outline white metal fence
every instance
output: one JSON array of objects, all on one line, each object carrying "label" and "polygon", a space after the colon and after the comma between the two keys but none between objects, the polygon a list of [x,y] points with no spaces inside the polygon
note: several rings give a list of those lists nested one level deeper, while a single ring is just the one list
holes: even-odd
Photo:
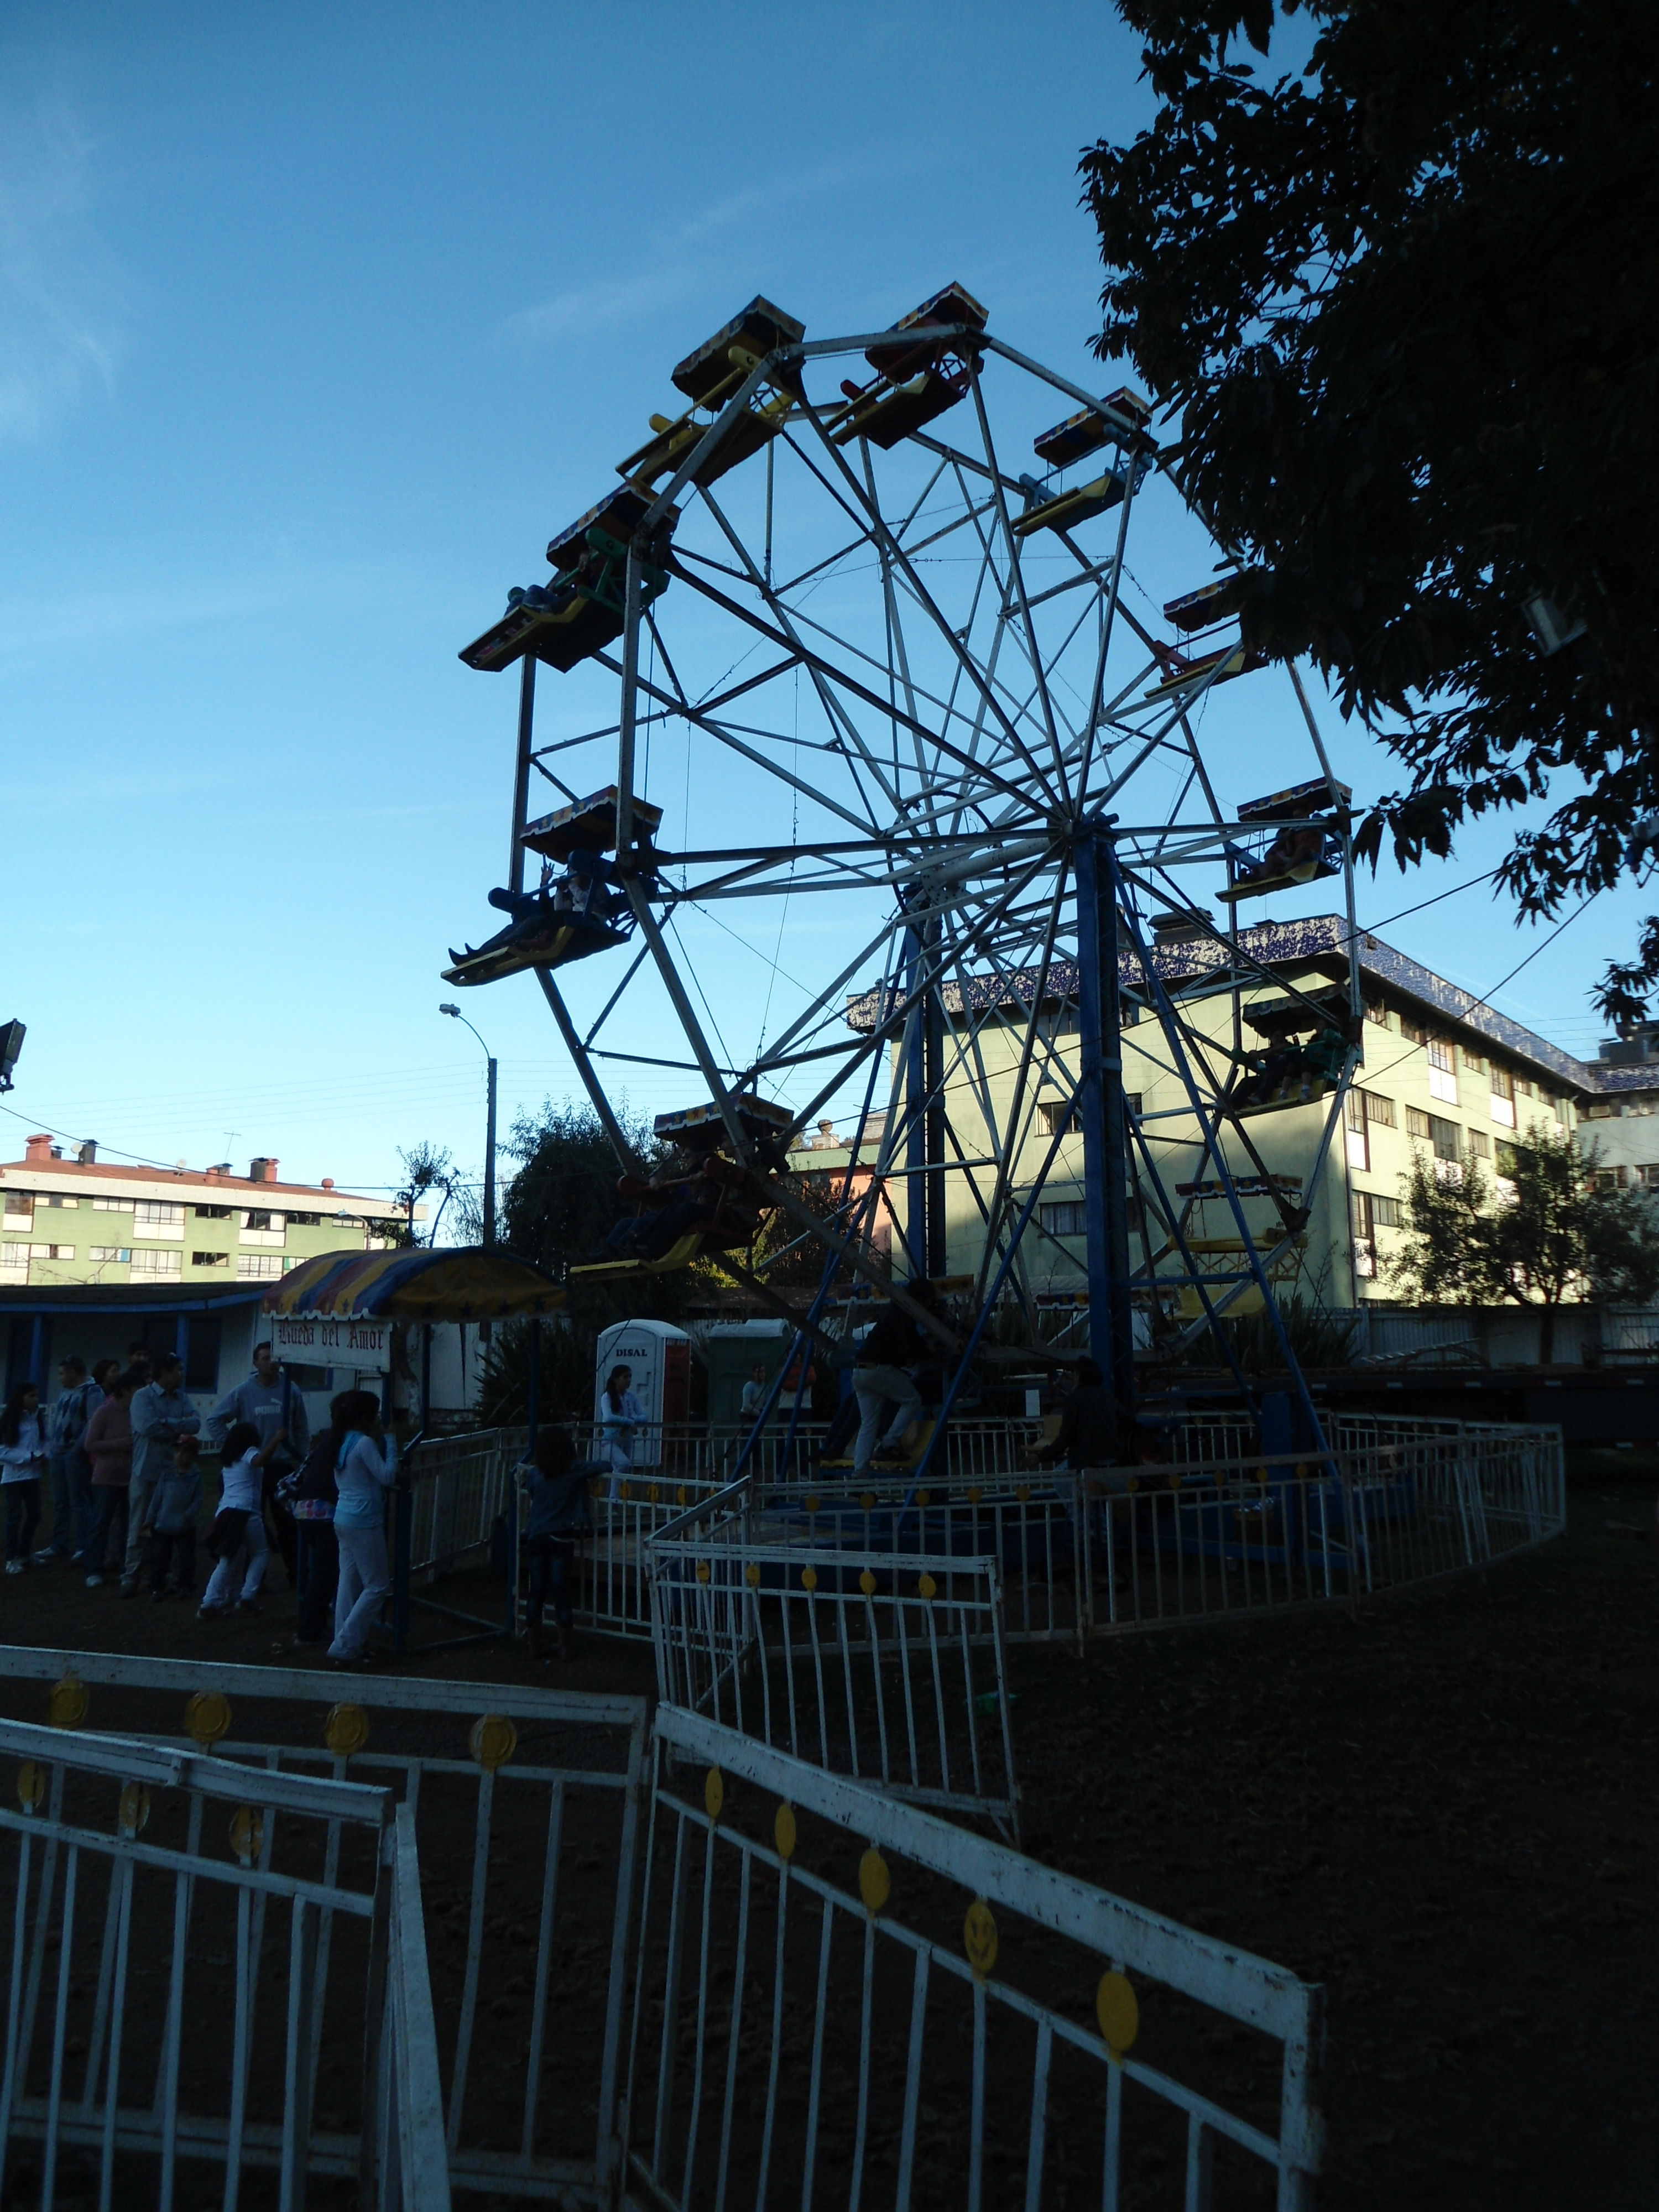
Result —
[{"label": "white metal fence", "polygon": [[[176,1739],[155,1755],[176,1759],[193,1734],[256,1812],[258,1838],[247,1887],[258,1898],[282,1882],[271,1857],[280,1838],[313,1882],[337,1883],[349,1856],[349,1833],[337,1820],[319,1836],[294,1836],[287,1808],[324,1786],[358,1784],[357,1796],[409,1815],[409,1839],[427,1864],[425,1929],[438,1987],[438,2029],[419,2109],[429,2111],[434,2069],[440,2099],[440,2166],[455,2187],[605,2203],[614,2168],[612,2120],[618,2080],[637,1830],[645,1778],[645,1701],[532,1688],[329,1674],[185,1662],[0,1648],[0,1691],[15,1705],[45,1686],[58,1729],[33,1731],[77,1757],[100,1721],[129,1736]],[[362,2078],[362,2053],[316,2040],[326,2090],[307,2142],[311,2172],[356,2173],[361,2132],[373,2116],[349,2109],[349,2085]],[[334,1911],[325,1911],[315,1933],[315,2002],[353,2008]],[[264,1906],[256,1903],[249,1972],[270,1982],[284,1970],[263,1935]],[[272,2157],[276,2116],[254,2114],[245,2163]],[[574,2037],[561,2013],[574,1962],[579,1976],[582,2030]],[[415,1945],[414,1893],[405,1889],[391,1933]],[[416,2063],[423,2032],[406,2005],[392,2020]],[[479,2052],[480,2023],[488,2023],[489,2054]],[[272,2078],[268,2050],[255,2076]]]},{"label": "white metal fence", "polygon": [[[1321,1992],[1281,1968],[1046,1868],[923,1810],[678,1707],[658,1708],[658,1762],[623,2128],[629,2174],[649,2203],[677,2211],[823,2205],[1098,2205],[1106,2212],[1147,2200],[1131,2176],[1156,2162],[1178,2185],[1157,2200],[1206,2211],[1266,2168],[1279,2212],[1307,2212],[1322,2152],[1316,2084],[1322,2037]],[[1241,2094],[1237,2077],[1247,2069],[1263,2086]]]},{"label": "white metal fence", "polygon": [[[0,1721],[0,1751],[16,1760],[17,1810],[0,1807],[9,1899],[5,2060],[0,2084],[0,2188],[7,2203],[127,2204],[199,2200],[203,2172],[234,2212],[250,2171],[274,2168],[282,2212],[300,2212],[313,2175],[355,2174],[362,2202],[393,2212],[447,2212],[450,2201],[413,1815],[381,1787],[268,1772],[257,1778],[233,1761],[119,1737],[86,1738],[54,1728]],[[319,2133],[313,2122],[322,2069],[336,2125]]]},{"label": "white metal fence", "polygon": [[995,1559],[793,1547],[744,1540],[743,1515],[688,1515],[649,1545],[659,1695],[827,1768],[866,1779],[908,1801],[987,1819],[1018,1841],[1018,1804],[1002,1634],[1002,1596]]}]

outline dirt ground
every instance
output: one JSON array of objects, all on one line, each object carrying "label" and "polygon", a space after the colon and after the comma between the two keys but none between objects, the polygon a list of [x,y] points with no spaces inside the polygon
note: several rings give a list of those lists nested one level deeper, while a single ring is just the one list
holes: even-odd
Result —
[{"label": "dirt ground", "polygon": [[[1010,1662],[1028,1847],[1039,1857],[1289,1966],[1328,1990],[1329,2153],[1320,2201],[1331,2208],[1483,2207],[1531,2212],[1572,2200],[1601,2212],[1646,2212],[1659,2198],[1659,2073],[1656,2073],[1656,1844],[1659,1843],[1659,1550],[1653,1531],[1654,1455],[1607,1452],[1580,1460],[1567,1537],[1489,1577],[1346,1613],[1121,1639],[1075,1655],[1047,1646],[1015,1650]],[[277,1590],[260,1618],[201,1624],[186,1607],[86,1590],[70,1573],[44,1570],[0,1584],[0,1623],[8,1642],[295,1664],[321,1656],[292,1649],[292,1600]],[[580,1658],[544,1675],[572,1688],[645,1691],[651,1684],[648,1651],[586,1638]],[[499,1642],[410,1660],[410,1670],[486,1681],[526,1676],[523,1655]],[[446,1601],[500,1614],[500,1589],[481,1576],[445,1584]],[[1131,2204],[1165,2203],[1168,2177],[1136,2179]],[[445,1633],[439,1615],[420,1613],[418,1635]]]}]

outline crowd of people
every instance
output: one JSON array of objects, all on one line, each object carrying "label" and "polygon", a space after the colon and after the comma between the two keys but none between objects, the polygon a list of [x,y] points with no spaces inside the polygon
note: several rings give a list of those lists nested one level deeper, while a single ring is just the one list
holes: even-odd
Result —
[{"label": "crowd of people", "polygon": [[[398,1466],[396,1442],[381,1428],[380,1401],[371,1391],[347,1390],[331,1401],[329,1429],[313,1441],[304,1399],[264,1344],[256,1346],[252,1374],[220,1399],[204,1419],[187,1393],[179,1356],[131,1346],[126,1361],[65,1357],[58,1364],[58,1395],[44,1408],[36,1382],[13,1388],[0,1412],[0,1493],[4,1502],[4,1567],[8,1577],[53,1567],[80,1571],[88,1589],[112,1585],[120,1598],[195,1602],[203,1620],[259,1612],[272,1544],[297,1598],[295,1644],[327,1644],[327,1656],[340,1668],[367,1664],[369,1632],[391,1588],[385,1501]],[[200,1458],[204,1443],[219,1453],[218,1496],[209,1500]],[[198,1547],[213,1561],[198,1601]]]}]

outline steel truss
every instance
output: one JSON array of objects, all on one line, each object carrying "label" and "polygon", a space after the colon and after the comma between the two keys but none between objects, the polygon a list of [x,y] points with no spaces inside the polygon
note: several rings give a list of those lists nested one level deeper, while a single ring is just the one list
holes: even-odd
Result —
[{"label": "steel truss", "polygon": [[[526,835],[550,808],[580,812],[606,786],[604,874],[622,946],[590,966],[539,965],[535,971],[580,1077],[628,1172],[641,1173],[611,1097],[640,1066],[681,1072],[688,1100],[711,1101],[732,1160],[758,1164],[744,1099],[781,1100],[798,1133],[833,1109],[878,1132],[827,1224],[776,1174],[769,1194],[791,1236],[824,1250],[823,1287],[806,1326],[817,1330],[831,1286],[944,1274],[949,1200],[979,1226],[967,1336],[953,1331],[948,1413],[998,1302],[1012,1299],[1036,1325],[1032,1255],[1065,1247],[1039,1212],[1076,1121],[1083,1133],[1089,1347],[1131,1406],[1138,1326],[1181,1345],[1208,1329],[1237,1375],[1222,1319],[1253,1294],[1276,1329],[1311,1445],[1321,1433],[1279,1317],[1271,1277],[1307,1223],[1359,1049],[1349,817],[1304,696],[1274,808],[1224,806],[1199,736],[1212,690],[1246,668],[1224,551],[1218,582],[1164,611],[1184,635],[1171,645],[1125,601],[1129,535],[1146,499],[1181,494],[1133,393],[1101,399],[992,336],[956,287],[894,331],[811,341],[762,301],[674,373],[696,407],[632,459],[627,544],[610,538],[618,494],[586,536],[613,559],[606,636],[564,678],[556,734],[538,733],[534,636],[522,664],[508,890],[523,892]],[[1313,1170],[1293,1200],[1264,1170],[1239,1085],[1270,1082],[1241,1011],[1265,985],[1304,1006],[1320,1051],[1322,1124]],[[1291,989],[1240,927],[1237,893],[1294,850],[1304,870],[1340,884],[1349,956],[1341,1008]],[[777,1026],[728,1042],[710,999],[713,936],[759,948],[782,913],[827,900],[836,930],[822,974],[789,986]],[[1170,1188],[1152,1122],[1124,1092],[1122,1029],[1133,1018],[1136,1049],[1178,1085],[1182,1138],[1237,1230],[1241,1264],[1225,1270],[1194,1245],[1193,1188]],[[1261,1245],[1239,1195],[1242,1154],[1278,1206],[1277,1231]],[[728,776],[730,839],[691,835]],[[1169,1292],[1195,1292],[1199,1317],[1169,1334]],[[1156,941],[1171,915],[1192,933],[1179,960]],[[891,1267],[872,1243],[884,1200],[893,1218]],[[859,356],[878,375],[863,386],[830,375]],[[1034,438],[1045,474],[1024,468]],[[708,361],[734,364],[712,387]]]}]

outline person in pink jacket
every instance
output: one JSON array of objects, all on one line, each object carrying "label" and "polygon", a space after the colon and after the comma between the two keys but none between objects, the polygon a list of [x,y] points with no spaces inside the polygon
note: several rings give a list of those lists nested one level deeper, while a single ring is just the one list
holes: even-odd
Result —
[{"label": "person in pink jacket", "polygon": [[92,1414],[82,1443],[92,1467],[91,1486],[98,1510],[96,1530],[89,1553],[86,1587],[100,1587],[106,1573],[119,1571],[125,1549],[133,1439],[130,1401],[140,1378],[130,1370],[111,1379],[104,1403]]}]

